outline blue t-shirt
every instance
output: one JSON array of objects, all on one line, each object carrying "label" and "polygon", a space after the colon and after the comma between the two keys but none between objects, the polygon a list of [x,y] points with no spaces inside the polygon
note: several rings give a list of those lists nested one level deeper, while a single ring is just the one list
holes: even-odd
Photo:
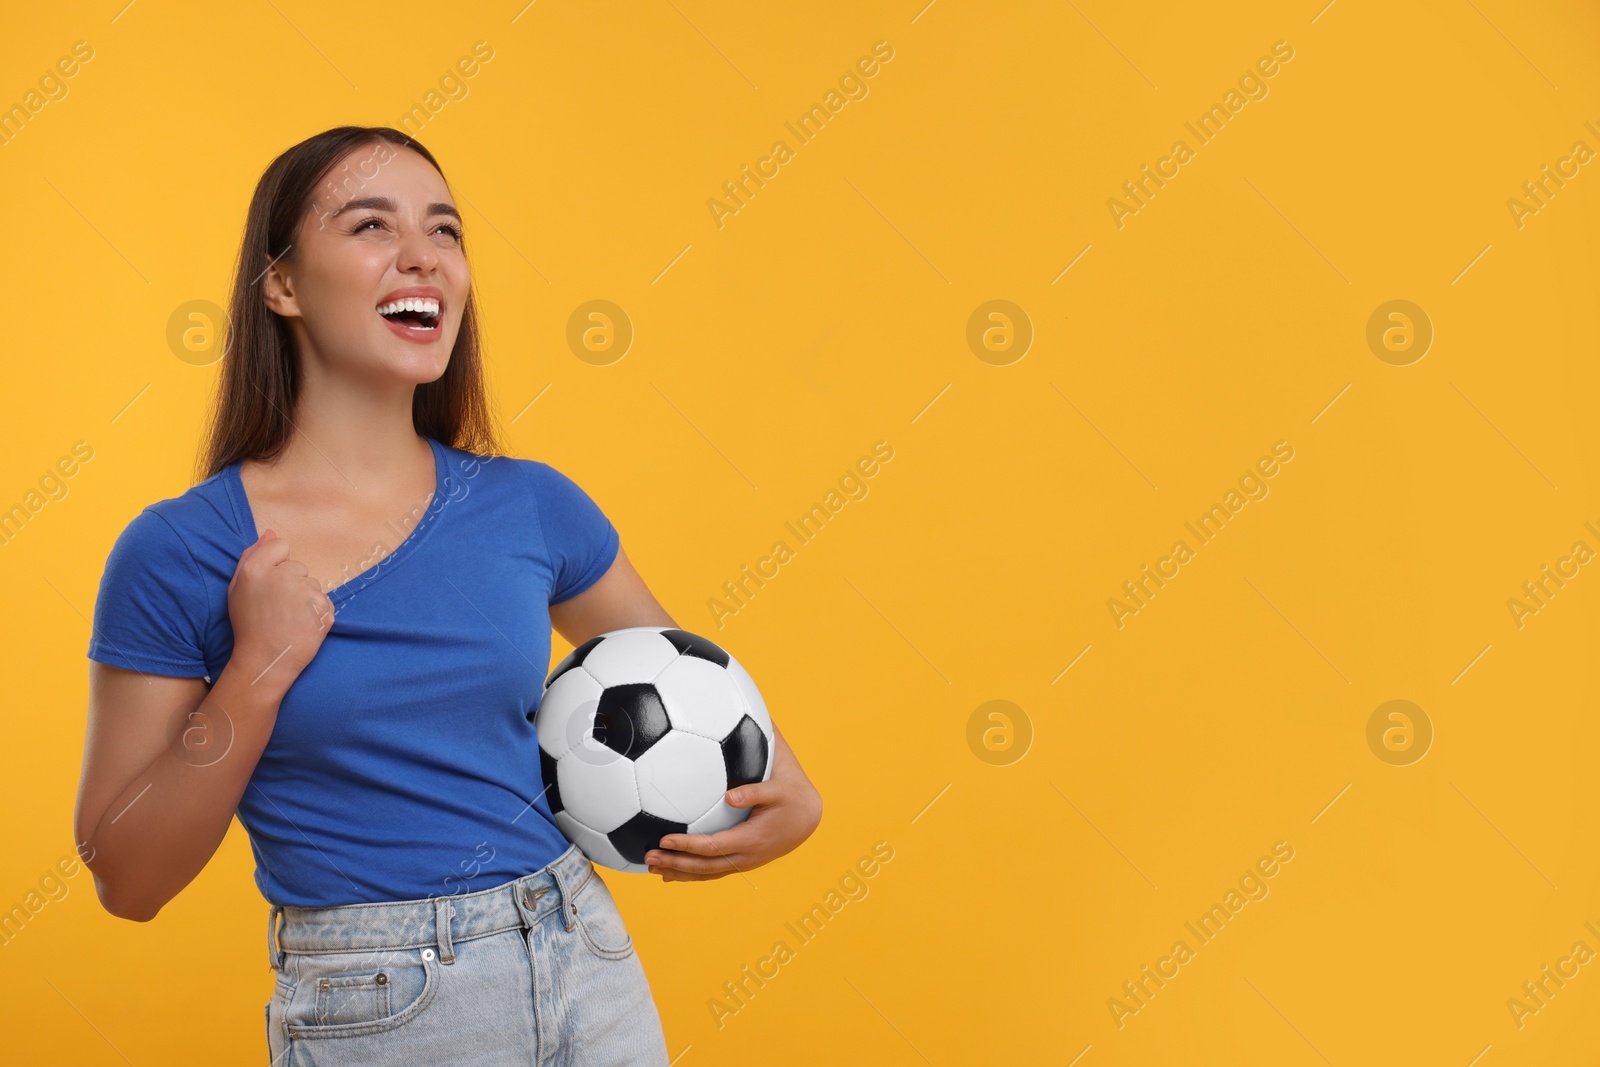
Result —
[{"label": "blue t-shirt", "polygon": [[[286,692],[271,736],[235,812],[252,842],[258,887],[268,903],[312,907],[445,896],[493,887],[544,867],[570,845],[550,815],[532,721],[551,662],[549,606],[583,592],[603,575],[619,553],[619,533],[594,501],[570,479],[543,462],[503,456],[482,457],[428,438],[436,458],[437,487],[426,511],[394,526],[380,561],[330,592],[336,619],[314,658]],[[129,522],[109,553],[96,601],[89,659],[148,674],[216,679],[229,660],[234,643],[226,595],[240,556],[258,537],[236,463],[173,498],[151,504]],[[213,720],[207,744],[226,744],[227,724]]]}]

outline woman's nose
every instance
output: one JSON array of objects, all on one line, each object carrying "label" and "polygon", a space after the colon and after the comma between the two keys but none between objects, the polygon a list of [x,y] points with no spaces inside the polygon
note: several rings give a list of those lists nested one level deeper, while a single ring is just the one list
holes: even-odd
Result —
[{"label": "woman's nose", "polygon": [[399,238],[401,267],[414,264],[431,269],[438,261],[438,255],[427,233],[416,229],[407,229],[402,231]]}]

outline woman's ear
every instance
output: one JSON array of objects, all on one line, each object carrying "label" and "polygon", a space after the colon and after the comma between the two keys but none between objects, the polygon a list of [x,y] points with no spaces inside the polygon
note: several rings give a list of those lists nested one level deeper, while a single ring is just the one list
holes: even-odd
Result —
[{"label": "woman's ear", "polygon": [[296,299],[294,295],[292,279],[281,266],[278,260],[272,260],[269,256],[269,263],[263,275],[262,284],[263,299],[268,308],[281,316],[292,317],[299,315]]}]

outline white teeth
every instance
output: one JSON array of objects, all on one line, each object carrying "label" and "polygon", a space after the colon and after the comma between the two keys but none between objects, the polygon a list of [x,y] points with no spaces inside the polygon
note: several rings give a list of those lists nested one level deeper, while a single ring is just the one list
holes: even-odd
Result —
[{"label": "white teeth", "polygon": [[440,303],[434,298],[406,298],[382,305],[377,308],[378,313],[382,315],[391,315],[406,310],[419,312],[436,317],[440,314]]}]

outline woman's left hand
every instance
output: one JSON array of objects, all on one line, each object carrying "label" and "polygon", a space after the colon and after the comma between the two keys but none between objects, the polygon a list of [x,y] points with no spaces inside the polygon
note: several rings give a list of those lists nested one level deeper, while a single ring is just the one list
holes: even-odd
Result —
[{"label": "woman's left hand", "polygon": [[752,808],[749,817],[738,825],[713,834],[668,834],[660,840],[660,846],[645,856],[649,871],[660,875],[663,881],[709,880],[765,864],[795,849],[816,829],[822,814],[822,800],[774,724],[775,747],[773,773],[767,781],[740,786],[727,792],[728,805]]}]

